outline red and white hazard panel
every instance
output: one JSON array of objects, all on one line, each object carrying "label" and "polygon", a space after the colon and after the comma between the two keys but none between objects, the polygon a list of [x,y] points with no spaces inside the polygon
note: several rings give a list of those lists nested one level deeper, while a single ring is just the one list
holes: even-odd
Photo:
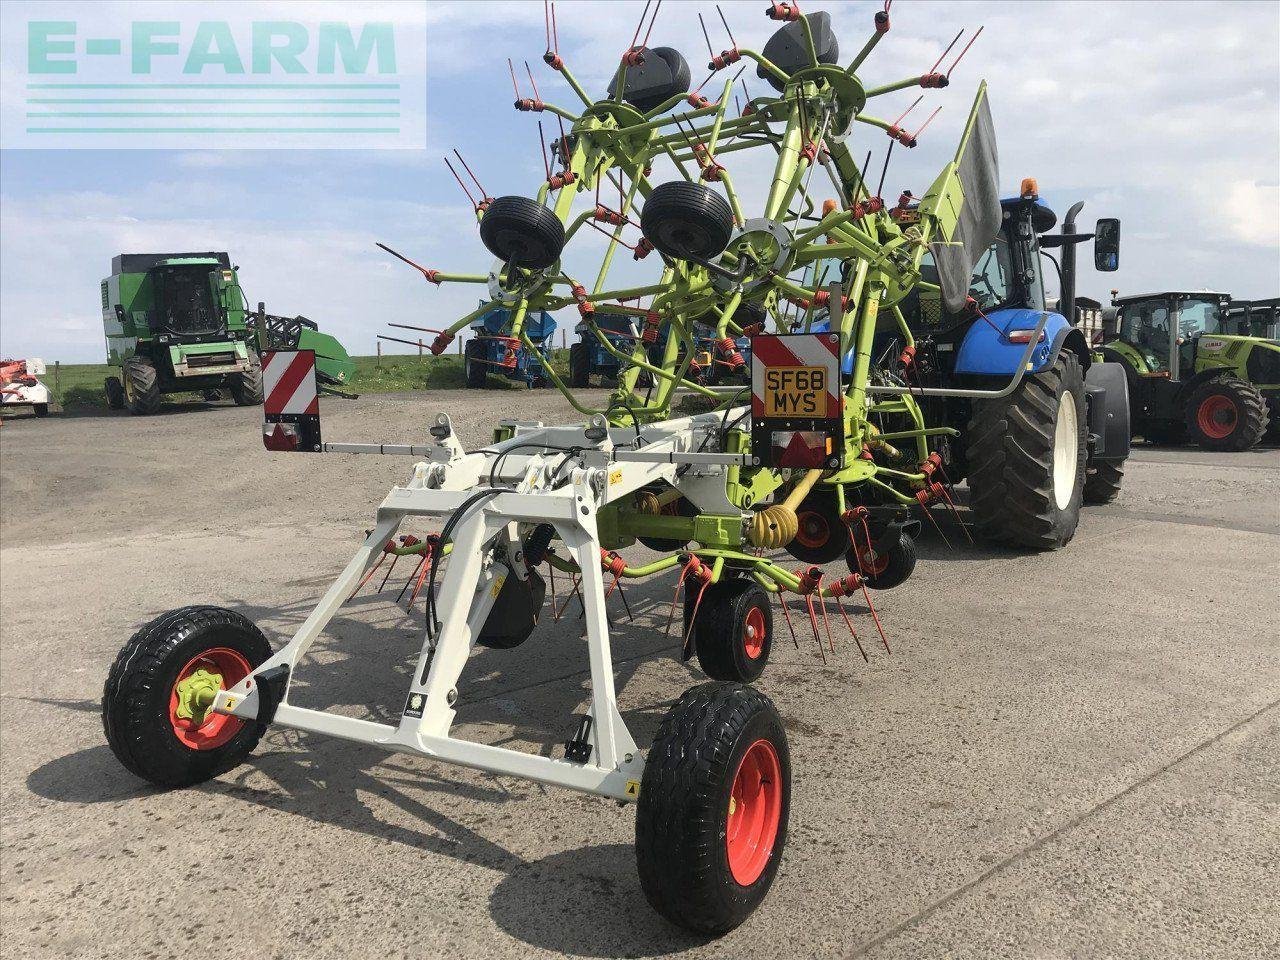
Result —
[{"label": "red and white hazard panel", "polygon": [[752,453],[765,467],[837,469],[841,464],[844,446],[843,398],[840,383],[839,335],[828,332],[807,334],[759,335],[752,338]]},{"label": "red and white hazard panel", "polygon": [[296,351],[269,351],[262,355],[262,367],[264,403],[263,443],[268,450],[295,452],[321,452],[322,446],[314,350]]}]

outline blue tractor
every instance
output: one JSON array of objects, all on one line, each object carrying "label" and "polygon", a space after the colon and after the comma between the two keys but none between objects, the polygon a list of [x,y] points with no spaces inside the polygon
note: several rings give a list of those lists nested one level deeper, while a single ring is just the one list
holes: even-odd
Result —
[{"label": "blue tractor", "polygon": [[471,323],[472,338],[466,343],[464,350],[464,375],[466,385],[471,388],[485,388],[489,373],[524,383],[530,388],[546,386],[549,382],[546,370],[551,348],[551,340],[557,325],[553,317],[545,311],[527,314],[522,329],[536,349],[529,350],[518,337],[509,336],[511,325],[510,312],[502,307],[487,312]]}]

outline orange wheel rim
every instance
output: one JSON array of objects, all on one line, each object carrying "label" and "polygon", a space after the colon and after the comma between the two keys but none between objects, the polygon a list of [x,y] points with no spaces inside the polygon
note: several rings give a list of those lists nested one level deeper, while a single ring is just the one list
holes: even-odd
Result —
[{"label": "orange wheel rim", "polygon": [[1238,419],[1238,412],[1235,404],[1230,397],[1219,394],[1214,394],[1204,399],[1197,410],[1197,426],[1204,435],[1214,439],[1224,439],[1234,432]]},{"label": "orange wheel rim", "polygon": [[180,670],[171,688],[168,717],[173,733],[184,746],[197,751],[208,751],[224,745],[236,736],[244,725],[244,721],[238,718],[209,711],[194,717],[179,716],[181,699],[179,689],[184,682],[189,682],[201,671],[221,677],[220,688],[226,689],[238,683],[251,673],[252,667],[242,654],[230,648],[214,648],[196,655]]},{"label": "orange wheel rim", "polygon": [[726,847],[730,870],[735,881],[741,886],[749,886],[759,880],[771,857],[776,841],[781,818],[782,798],[781,766],[776,750],[769,741],[760,738],[748,748],[740,763],[732,784],[726,833]]},{"label": "orange wheel rim", "polygon": [[752,660],[758,659],[763,653],[766,637],[766,626],[763,612],[759,606],[752,606],[744,621],[742,635],[743,647],[747,657]]},{"label": "orange wheel rim", "polygon": [[819,513],[812,511],[805,511],[797,515],[798,530],[795,538],[802,546],[812,549],[816,549],[825,545],[829,538],[829,527],[825,518]]}]

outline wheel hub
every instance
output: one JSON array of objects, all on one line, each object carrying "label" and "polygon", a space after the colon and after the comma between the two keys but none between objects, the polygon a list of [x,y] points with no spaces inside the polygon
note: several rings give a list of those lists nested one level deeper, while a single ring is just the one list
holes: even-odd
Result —
[{"label": "wheel hub", "polygon": [[220,674],[199,668],[176,684],[177,705],[174,712],[178,718],[191,721],[193,726],[199,727],[204,723],[207,713],[223,683],[223,678]]}]

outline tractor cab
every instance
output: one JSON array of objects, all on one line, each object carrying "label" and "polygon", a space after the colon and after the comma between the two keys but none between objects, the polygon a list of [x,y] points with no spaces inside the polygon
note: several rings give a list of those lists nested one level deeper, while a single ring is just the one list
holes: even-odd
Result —
[{"label": "tractor cab", "polygon": [[1225,310],[1224,333],[1235,336],[1248,337],[1275,341],[1280,340],[1280,298],[1271,298],[1266,300],[1244,301],[1232,301]]},{"label": "tractor cab", "polygon": [[1217,338],[1227,333],[1227,308],[1231,301],[1230,294],[1203,291],[1199,292],[1167,292],[1118,298],[1112,302],[1117,310],[1117,330],[1110,347],[1122,355],[1139,377],[1165,377],[1174,382],[1187,379],[1197,373],[1197,355],[1203,337]]}]

